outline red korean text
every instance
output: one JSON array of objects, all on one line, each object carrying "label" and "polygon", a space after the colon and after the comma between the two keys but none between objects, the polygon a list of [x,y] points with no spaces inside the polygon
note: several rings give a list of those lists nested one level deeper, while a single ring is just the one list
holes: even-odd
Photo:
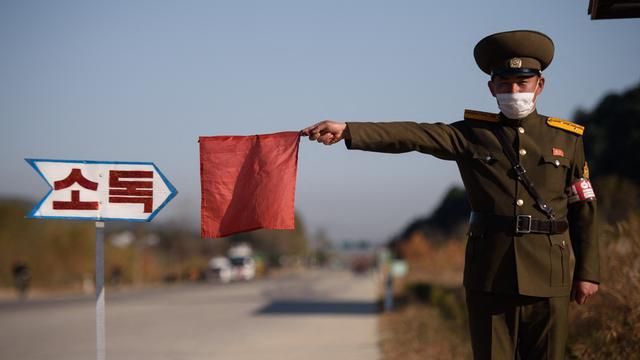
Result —
[{"label": "red korean text", "polygon": [[[54,182],[54,190],[62,190],[68,188],[77,183],[78,184],[85,189],[91,191],[97,191],[98,187],[98,183],[91,181],[83,176],[81,169],[77,168],[73,168],[68,176],[64,179]],[[71,190],[71,201],[53,201],[53,209],[58,210],[97,210],[99,206],[98,201],[80,201],[80,190]]]},{"label": "red korean text", "polygon": [[[109,173],[109,203],[121,203],[143,204],[143,209],[144,213],[151,213],[153,208],[153,171],[123,170],[111,170]],[[150,181],[140,180],[141,179],[151,179]]]}]

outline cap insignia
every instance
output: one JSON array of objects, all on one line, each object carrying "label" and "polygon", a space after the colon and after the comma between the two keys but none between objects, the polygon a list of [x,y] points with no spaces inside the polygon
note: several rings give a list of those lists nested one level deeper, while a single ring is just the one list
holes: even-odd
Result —
[{"label": "cap insignia", "polygon": [[509,61],[509,67],[512,68],[521,68],[522,66],[522,60],[519,58],[511,58]]}]

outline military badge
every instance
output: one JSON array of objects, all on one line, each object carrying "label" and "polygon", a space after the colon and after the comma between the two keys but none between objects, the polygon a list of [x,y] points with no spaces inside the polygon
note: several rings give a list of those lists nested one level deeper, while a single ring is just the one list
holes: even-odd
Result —
[{"label": "military badge", "polygon": [[553,156],[557,156],[564,157],[564,151],[562,149],[556,148],[552,148],[552,152]]},{"label": "military badge", "polygon": [[519,58],[511,58],[509,61],[509,67],[512,68],[521,68],[522,66],[522,60]]},{"label": "military badge", "polygon": [[587,179],[589,179],[589,170],[587,162],[585,160],[585,162],[583,170],[583,177]]},{"label": "military badge", "polygon": [[581,201],[590,201],[596,199],[595,193],[589,180],[584,178],[568,187],[565,191],[568,197],[569,204]]}]

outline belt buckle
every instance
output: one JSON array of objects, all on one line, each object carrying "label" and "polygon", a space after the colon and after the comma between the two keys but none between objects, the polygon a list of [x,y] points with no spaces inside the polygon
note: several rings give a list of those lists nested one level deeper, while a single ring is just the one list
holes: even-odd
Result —
[{"label": "belt buckle", "polygon": [[516,234],[526,234],[531,233],[532,216],[530,215],[517,215],[516,220],[516,225],[515,230]]}]

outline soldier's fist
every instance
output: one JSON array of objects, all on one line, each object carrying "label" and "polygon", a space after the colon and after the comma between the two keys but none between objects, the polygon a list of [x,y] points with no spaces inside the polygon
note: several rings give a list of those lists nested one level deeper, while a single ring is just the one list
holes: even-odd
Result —
[{"label": "soldier's fist", "polygon": [[594,295],[595,295],[598,290],[598,284],[587,281],[576,280],[573,284],[571,292],[571,300],[581,305],[586,303],[587,300]]},{"label": "soldier's fist", "polygon": [[347,130],[347,126],[346,123],[336,122],[328,120],[323,121],[308,127],[302,130],[302,136],[308,136],[310,140],[329,145],[336,143],[345,138]]}]

